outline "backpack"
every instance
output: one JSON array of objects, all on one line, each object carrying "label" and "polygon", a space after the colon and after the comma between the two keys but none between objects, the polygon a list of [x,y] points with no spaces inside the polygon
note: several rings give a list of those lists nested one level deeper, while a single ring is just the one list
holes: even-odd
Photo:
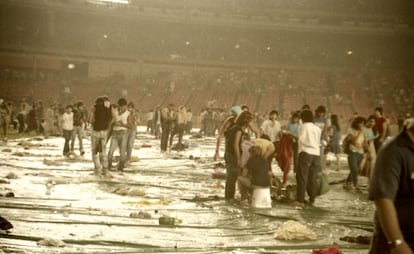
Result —
[{"label": "backpack", "polygon": [[351,133],[350,135],[349,133],[344,139],[342,142],[342,149],[344,153],[349,154],[351,153],[351,148],[350,148],[352,137]]}]

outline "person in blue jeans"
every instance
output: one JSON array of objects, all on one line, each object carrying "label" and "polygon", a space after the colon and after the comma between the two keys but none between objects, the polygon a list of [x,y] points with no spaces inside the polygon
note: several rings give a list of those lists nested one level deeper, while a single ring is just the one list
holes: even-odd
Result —
[{"label": "person in blue jeans", "polygon": [[364,155],[364,149],[366,146],[366,141],[364,129],[365,128],[366,120],[364,117],[358,116],[353,119],[351,124],[350,143],[350,151],[348,155],[348,164],[350,171],[348,177],[344,186],[344,189],[349,190],[358,189],[358,171]]},{"label": "person in blue jeans", "polygon": [[241,166],[241,155],[242,151],[241,146],[244,132],[249,125],[253,118],[252,114],[247,111],[243,111],[238,117],[236,121],[232,126],[228,128],[224,135],[225,135],[225,152],[224,156],[226,164],[226,173],[225,196],[225,200],[231,200],[235,198],[236,182],[240,172]]}]

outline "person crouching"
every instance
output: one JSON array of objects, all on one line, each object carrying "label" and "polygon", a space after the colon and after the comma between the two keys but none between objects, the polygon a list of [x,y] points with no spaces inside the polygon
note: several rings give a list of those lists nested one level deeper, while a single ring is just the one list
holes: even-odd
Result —
[{"label": "person crouching", "polygon": [[268,159],[264,155],[264,154],[259,146],[252,146],[249,150],[249,158],[247,162],[240,178],[246,177],[247,175],[251,175],[251,185],[250,187],[252,191],[251,198],[251,207],[258,208],[271,208],[270,185],[269,163]]}]

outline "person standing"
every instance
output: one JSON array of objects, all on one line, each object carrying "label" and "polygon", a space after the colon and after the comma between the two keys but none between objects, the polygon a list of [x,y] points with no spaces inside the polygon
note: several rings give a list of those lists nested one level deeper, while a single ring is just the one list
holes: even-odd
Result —
[{"label": "person standing", "polygon": [[348,164],[350,172],[344,185],[344,189],[347,190],[358,189],[358,171],[364,155],[364,148],[366,148],[366,141],[364,129],[365,128],[366,120],[364,117],[359,116],[354,118],[351,124],[351,132],[349,137],[350,141],[350,151],[348,154]]},{"label": "person standing", "polygon": [[80,155],[84,155],[83,140],[83,125],[85,121],[84,110],[84,106],[83,102],[79,102],[75,104],[77,105],[73,111],[73,115],[74,123],[73,121],[74,127],[74,131],[72,136],[71,145],[71,152],[75,151],[74,150],[74,145],[76,137],[78,138]]},{"label": "person standing", "polygon": [[187,117],[186,132],[187,134],[191,134],[192,126],[192,116],[193,116],[190,108],[189,110],[188,108],[187,113]]},{"label": "person standing", "polygon": [[226,165],[226,172],[225,195],[225,200],[232,200],[235,198],[236,182],[240,172],[239,172],[242,166],[241,164],[242,146],[242,138],[245,131],[248,127],[253,118],[250,112],[246,111],[243,111],[236,120],[235,124],[228,128],[225,133],[225,152],[224,156]]},{"label": "person standing", "polygon": [[219,151],[221,142],[224,137],[225,139],[225,134],[228,129],[233,125],[235,124],[237,118],[241,113],[242,111],[240,106],[233,106],[231,109],[231,115],[225,119],[222,125],[218,134],[216,144],[216,148],[214,158],[215,161],[219,159],[220,155]]},{"label": "person standing", "polygon": [[65,107],[65,111],[63,114],[61,118],[61,127],[64,139],[65,139],[63,154],[65,156],[67,156],[72,149],[73,151],[73,147],[69,148],[69,143],[71,140],[73,135],[74,125],[73,110],[72,105],[68,105]]},{"label": "person standing", "polygon": [[305,191],[308,195],[310,204],[314,203],[317,193],[317,175],[321,170],[320,149],[321,129],[313,123],[314,119],[312,111],[304,110],[301,114],[302,125],[299,131],[298,144],[298,150],[299,154],[298,159],[298,168],[296,173],[297,189],[296,200],[291,205],[302,208],[304,207],[305,197]]},{"label": "person standing", "polygon": [[330,126],[330,124],[326,116],[326,110],[325,106],[321,105],[320,104],[315,111],[315,116],[314,121],[315,125],[319,127],[321,130],[320,151],[321,165],[323,169],[325,168],[326,164],[326,158],[325,149],[328,143],[329,139],[328,135],[328,131],[327,131]]},{"label": "person standing", "polygon": [[170,146],[172,146],[173,139],[175,134],[178,134],[178,140],[177,149],[178,151],[183,150],[184,146],[184,144],[182,142],[183,135],[186,127],[187,121],[187,114],[186,110],[184,106],[180,106],[177,112],[176,113],[174,128],[172,135],[171,133],[170,142]]},{"label": "person standing", "polygon": [[369,199],[375,202],[376,210],[374,221],[374,232],[369,254],[413,254],[414,246],[414,221],[411,216],[414,212],[414,183],[413,179],[414,171],[414,118],[411,118],[407,123],[402,132],[391,141],[380,149],[372,176],[369,191]]},{"label": "person standing", "polygon": [[99,176],[101,175],[106,176],[108,163],[107,162],[106,145],[108,136],[108,132],[111,124],[112,118],[110,103],[108,97],[98,97],[95,102],[95,104],[92,108],[89,117],[89,121],[92,126],[91,141],[92,159],[94,163],[94,171],[95,175]]},{"label": "person standing", "polygon": [[166,152],[170,134],[173,122],[172,116],[174,105],[170,103],[165,107],[161,110],[161,131],[162,129],[161,138],[161,152]]},{"label": "person standing", "polygon": [[364,130],[364,133],[366,140],[367,145],[364,157],[362,163],[361,161],[360,170],[362,174],[362,175],[366,176],[370,179],[372,173],[375,167],[376,155],[375,147],[374,142],[376,135],[374,129],[376,121],[376,116],[372,115],[368,117]]},{"label": "person standing", "polygon": [[290,135],[290,139],[292,147],[293,157],[293,168],[295,173],[297,171],[298,163],[298,145],[299,125],[299,114],[300,113],[296,112],[292,114],[291,119],[288,124],[284,128],[287,134]]},{"label": "person standing", "polygon": [[128,130],[133,128],[133,121],[130,113],[127,109],[127,100],[121,97],[118,101],[118,113],[113,121],[113,128],[111,136],[110,148],[108,154],[108,170],[111,170],[112,164],[113,154],[117,148],[119,148],[120,160],[118,165],[117,170],[123,171],[125,165],[126,159],[126,154],[128,134]]},{"label": "person standing", "polygon": [[154,128],[153,133],[155,137],[155,138],[159,139],[160,137],[161,119],[161,110],[160,106],[157,106],[156,110],[155,110],[152,123],[153,127]]},{"label": "person standing", "polygon": [[149,133],[154,134],[154,126],[153,122],[154,116],[154,112],[155,111],[151,110],[146,114],[146,122],[147,120],[146,125],[147,125],[146,129],[146,132]]},{"label": "person standing", "polygon": [[336,159],[336,170],[339,171],[340,169],[340,157],[341,149],[340,145],[341,135],[341,129],[339,123],[338,115],[332,113],[331,118],[331,125],[329,128],[330,142],[332,151],[335,155]]},{"label": "person standing", "polygon": [[[25,119],[26,119],[27,127],[25,131],[27,133],[34,131],[35,131],[37,135],[38,131],[38,128],[37,106],[34,102],[31,109],[28,113]],[[63,111],[62,116],[64,112],[65,111]]]},{"label": "person standing", "polygon": [[378,135],[377,137],[374,141],[376,151],[377,153],[379,149],[382,145],[386,139],[388,135],[389,130],[388,129],[388,123],[387,119],[383,116],[383,109],[380,107],[376,107],[375,110],[376,121],[375,130]]},{"label": "person standing", "polygon": [[55,104],[53,103],[54,104],[50,104],[45,113],[45,138],[48,138],[50,134],[51,135],[56,134],[55,121]]},{"label": "person standing", "polygon": [[4,101],[3,99],[0,99],[0,126],[2,127],[3,133],[3,139],[6,143],[7,142],[8,134],[8,130],[11,119],[11,111],[9,107]]},{"label": "person standing", "polygon": [[264,134],[268,136],[272,142],[276,142],[279,141],[281,128],[281,124],[280,123],[277,119],[279,114],[278,115],[278,111],[274,110],[272,110],[269,114],[269,119],[266,120],[262,123],[261,128]]}]

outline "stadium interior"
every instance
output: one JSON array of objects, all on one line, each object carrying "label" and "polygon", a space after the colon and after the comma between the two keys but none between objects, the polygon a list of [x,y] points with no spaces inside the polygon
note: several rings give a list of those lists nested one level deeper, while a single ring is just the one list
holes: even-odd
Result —
[{"label": "stadium interior", "polygon": [[414,95],[414,3],[410,1],[366,0],[297,0],[293,1],[273,0],[129,0],[127,4],[89,0],[2,0],[0,4],[0,90],[4,97],[16,100],[23,98],[49,103],[69,96],[92,104],[97,95],[106,94],[114,98],[125,96],[144,112],[169,102],[183,105],[197,113],[207,106],[228,109],[235,104],[248,104],[253,111],[266,113],[272,109],[278,109],[285,118],[304,104],[324,105],[344,119],[356,112],[368,116],[376,106],[382,106],[390,117],[407,112],[407,104]]}]

